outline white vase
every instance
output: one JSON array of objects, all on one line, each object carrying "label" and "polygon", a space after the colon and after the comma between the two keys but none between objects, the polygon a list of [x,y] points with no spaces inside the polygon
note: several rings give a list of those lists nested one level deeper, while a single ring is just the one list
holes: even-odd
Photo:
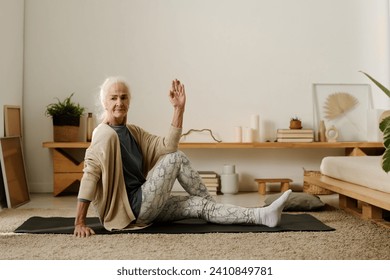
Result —
[{"label": "white vase", "polygon": [[238,181],[238,174],[235,173],[235,166],[233,165],[224,165],[223,169],[223,173],[221,175],[221,192],[224,194],[233,194],[237,193],[239,188]]},{"label": "white vase", "polygon": [[222,174],[234,174],[235,172],[235,165],[227,165],[227,164],[223,166],[223,170]]},{"label": "white vase", "polygon": [[221,190],[223,194],[234,194],[238,192],[238,174],[222,174],[221,177]]}]

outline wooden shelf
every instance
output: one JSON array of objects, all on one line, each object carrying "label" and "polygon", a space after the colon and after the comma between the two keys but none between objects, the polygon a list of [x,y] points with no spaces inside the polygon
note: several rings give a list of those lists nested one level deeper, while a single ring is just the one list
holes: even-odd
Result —
[{"label": "wooden shelf", "polygon": [[310,148],[367,148],[382,148],[384,147],[382,142],[318,142],[313,142],[309,143],[295,142],[294,143],[288,142],[268,142],[246,143],[229,143],[225,142],[217,143],[194,143],[187,142],[183,143],[180,143],[180,148],[187,149],[251,149],[258,149],[281,148],[301,148],[305,149]]},{"label": "wooden shelf", "polygon": [[[267,142],[245,143],[221,142],[222,143],[213,142],[204,143],[206,142],[199,143],[195,142],[185,142],[179,144],[179,147],[185,149],[249,149],[290,148],[301,148],[305,149],[310,148],[376,148],[382,148],[384,147],[382,142],[318,142],[305,143],[297,142],[292,143],[278,142]],[[42,146],[46,148],[88,148],[91,142],[43,142]]]},{"label": "wooden shelf", "polygon": [[43,142],[42,145],[42,147],[47,148],[51,148],[55,149],[58,148],[88,148],[90,144],[90,142]]}]

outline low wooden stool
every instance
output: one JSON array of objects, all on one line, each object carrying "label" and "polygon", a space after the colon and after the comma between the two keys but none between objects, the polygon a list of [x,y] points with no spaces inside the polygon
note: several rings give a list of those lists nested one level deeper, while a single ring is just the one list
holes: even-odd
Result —
[{"label": "low wooden stool", "polygon": [[254,181],[258,183],[258,192],[263,195],[267,194],[266,193],[266,183],[281,183],[281,192],[283,192],[287,191],[290,187],[289,183],[293,181],[292,180],[287,178],[263,178],[261,179],[254,179],[256,180]]}]

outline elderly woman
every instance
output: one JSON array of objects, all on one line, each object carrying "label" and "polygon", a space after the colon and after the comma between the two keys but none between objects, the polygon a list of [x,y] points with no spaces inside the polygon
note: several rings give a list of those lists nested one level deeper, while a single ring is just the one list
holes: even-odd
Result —
[{"label": "elderly woman", "polygon": [[[132,124],[127,124],[127,115],[131,99],[129,86],[124,79],[116,77],[107,78],[101,87],[100,100],[104,110],[103,122],[94,130],[91,145],[86,151],[84,172],[79,189],[74,235],[78,237],[85,237],[95,234],[93,230],[86,225],[86,217],[90,202],[94,205],[104,227],[109,231],[116,230],[135,229],[147,226],[154,222],[169,222],[189,218],[200,218],[213,223],[234,224],[260,224],[272,227],[276,226],[280,223],[281,215],[284,205],[291,191],[287,191],[277,200],[269,206],[261,208],[247,208],[216,203],[208,192],[199,175],[191,166],[187,156],[177,149],[181,134],[186,100],[185,87],[177,80],[173,81],[169,94],[169,98],[174,110],[172,122],[167,137],[161,137],[155,136]],[[188,194],[187,196],[171,196],[171,190],[176,179]]]}]

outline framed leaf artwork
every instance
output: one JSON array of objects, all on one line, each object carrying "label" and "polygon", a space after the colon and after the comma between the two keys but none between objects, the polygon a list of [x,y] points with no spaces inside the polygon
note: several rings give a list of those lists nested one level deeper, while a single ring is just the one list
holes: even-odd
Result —
[{"label": "framed leaf artwork", "polygon": [[372,109],[372,103],[371,88],[369,84],[313,84],[313,102],[314,128],[317,132],[321,121],[324,121],[326,128],[333,128],[337,129],[338,135],[337,141],[341,142],[344,141],[367,141],[368,137],[368,118],[369,114]]}]

